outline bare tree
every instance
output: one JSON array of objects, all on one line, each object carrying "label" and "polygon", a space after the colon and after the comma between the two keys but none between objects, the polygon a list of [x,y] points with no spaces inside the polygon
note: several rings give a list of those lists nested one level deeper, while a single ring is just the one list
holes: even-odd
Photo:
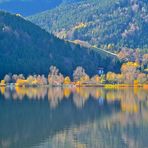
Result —
[{"label": "bare tree", "polygon": [[79,66],[78,66],[73,73],[73,79],[76,83],[76,81],[80,81],[81,78],[87,75],[85,72],[85,69],[83,67]]},{"label": "bare tree", "polygon": [[4,78],[5,83],[10,83],[11,79],[10,75],[6,74]]},{"label": "bare tree", "polygon": [[59,74],[59,69],[54,66],[52,66],[51,65],[50,70],[48,77],[48,81],[50,85],[55,85],[53,86],[62,85],[64,82],[64,78],[62,74],[60,72]]}]

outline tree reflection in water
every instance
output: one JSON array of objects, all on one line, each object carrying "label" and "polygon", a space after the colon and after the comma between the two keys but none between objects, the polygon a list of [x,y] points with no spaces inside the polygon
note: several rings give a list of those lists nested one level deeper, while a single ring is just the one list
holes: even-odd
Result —
[{"label": "tree reflection in water", "polygon": [[147,138],[148,136],[148,93],[146,90],[134,88],[128,89],[122,89],[114,90],[99,88],[63,88],[59,87],[51,88],[42,87],[36,88],[6,88],[0,87],[0,147],[12,148],[38,147],[73,148],[84,147],[109,147],[113,148],[128,147],[135,147],[133,148],[146,147],[148,144]]},{"label": "tree reflection in water", "polygon": [[50,88],[44,87],[39,87],[35,88],[31,87],[29,88],[25,88],[17,87],[10,90],[10,88],[0,87],[1,96],[2,95],[3,95],[5,99],[22,100],[26,95],[29,100],[40,100],[45,99],[46,96],[48,96],[48,99],[52,108],[56,108],[60,102],[64,99],[69,98],[71,94],[73,97],[73,101],[76,106],[76,107],[81,108],[84,106],[86,101],[91,97],[94,99],[98,100],[101,98],[106,99],[108,103],[109,102],[120,101],[122,110],[125,111],[133,112],[137,112],[139,109],[139,103],[145,101],[147,101],[148,97],[148,93],[146,90],[142,89],[135,88],[127,89],[128,88],[122,89],[112,90],[108,89],[98,88],[89,87],[91,88],[85,87],[71,88],[65,87],[67,88],[55,87]]}]

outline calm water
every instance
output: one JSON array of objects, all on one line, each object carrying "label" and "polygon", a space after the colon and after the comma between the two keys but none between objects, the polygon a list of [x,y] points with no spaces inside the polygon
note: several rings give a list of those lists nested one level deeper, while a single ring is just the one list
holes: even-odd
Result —
[{"label": "calm water", "polygon": [[110,90],[106,90],[99,88],[81,88],[74,89],[49,88],[51,89],[43,88],[27,88],[29,89],[22,88],[10,89],[0,88],[0,148],[148,148],[148,91],[141,89],[130,89]]}]

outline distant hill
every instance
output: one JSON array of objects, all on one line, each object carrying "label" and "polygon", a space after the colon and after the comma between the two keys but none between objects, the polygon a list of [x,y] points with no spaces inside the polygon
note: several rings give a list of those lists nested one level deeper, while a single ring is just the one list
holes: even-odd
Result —
[{"label": "distant hill", "polygon": [[18,13],[24,16],[26,16],[41,12],[47,10],[54,8],[59,5],[62,1],[63,0],[1,0],[0,3],[0,9],[3,10],[14,13]]},{"label": "distant hill", "polygon": [[27,16],[47,10],[52,9],[58,6],[62,3],[66,4],[67,3],[76,2],[81,0],[0,0],[0,9],[3,10],[13,13],[18,13],[24,16]]},{"label": "distant hill", "polygon": [[82,47],[78,45],[64,41],[48,33],[39,27],[17,15],[13,15],[5,12],[0,11],[0,79],[7,73],[22,73],[26,75],[33,74],[43,74],[47,75],[49,71],[49,66],[53,65],[57,66],[64,75],[72,75],[73,70],[78,66],[83,66],[86,70],[89,75],[96,74],[98,66],[104,67],[105,71],[118,71],[120,64],[119,60],[116,56],[99,49]]},{"label": "distant hill", "polygon": [[71,40],[79,40],[87,42],[92,45],[95,45],[99,47],[106,47],[110,44],[115,50],[119,50],[122,47],[135,48],[139,48],[141,49],[148,48],[148,0],[86,0],[80,2],[67,4],[63,4],[54,9],[29,17],[29,20],[40,26],[48,31],[53,33],[57,36],[64,39]]}]

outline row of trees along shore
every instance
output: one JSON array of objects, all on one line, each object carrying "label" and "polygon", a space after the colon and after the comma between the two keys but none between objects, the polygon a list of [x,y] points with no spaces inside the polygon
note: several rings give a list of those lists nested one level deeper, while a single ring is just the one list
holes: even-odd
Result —
[{"label": "row of trees along shore", "polygon": [[90,78],[85,71],[85,69],[80,66],[79,66],[74,70],[73,75],[73,82],[68,75],[65,77],[60,73],[58,68],[54,66],[51,66],[50,69],[49,74],[47,79],[44,75],[29,75],[26,79],[22,74],[16,75],[18,74],[8,75],[10,74],[5,75],[4,79],[0,81],[0,86],[14,85],[19,87],[20,86],[26,86],[24,87],[31,86],[42,86],[46,85],[55,86],[65,86],[63,85],[72,86],[110,86],[114,85],[127,86],[133,86],[137,85],[142,86],[144,83],[147,88],[148,80],[148,74],[146,73],[142,73],[140,70],[140,65],[135,62],[126,62],[128,63],[124,63],[121,67],[121,73],[117,74],[113,72],[109,72],[106,74],[99,76],[100,75],[96,75]]}]

